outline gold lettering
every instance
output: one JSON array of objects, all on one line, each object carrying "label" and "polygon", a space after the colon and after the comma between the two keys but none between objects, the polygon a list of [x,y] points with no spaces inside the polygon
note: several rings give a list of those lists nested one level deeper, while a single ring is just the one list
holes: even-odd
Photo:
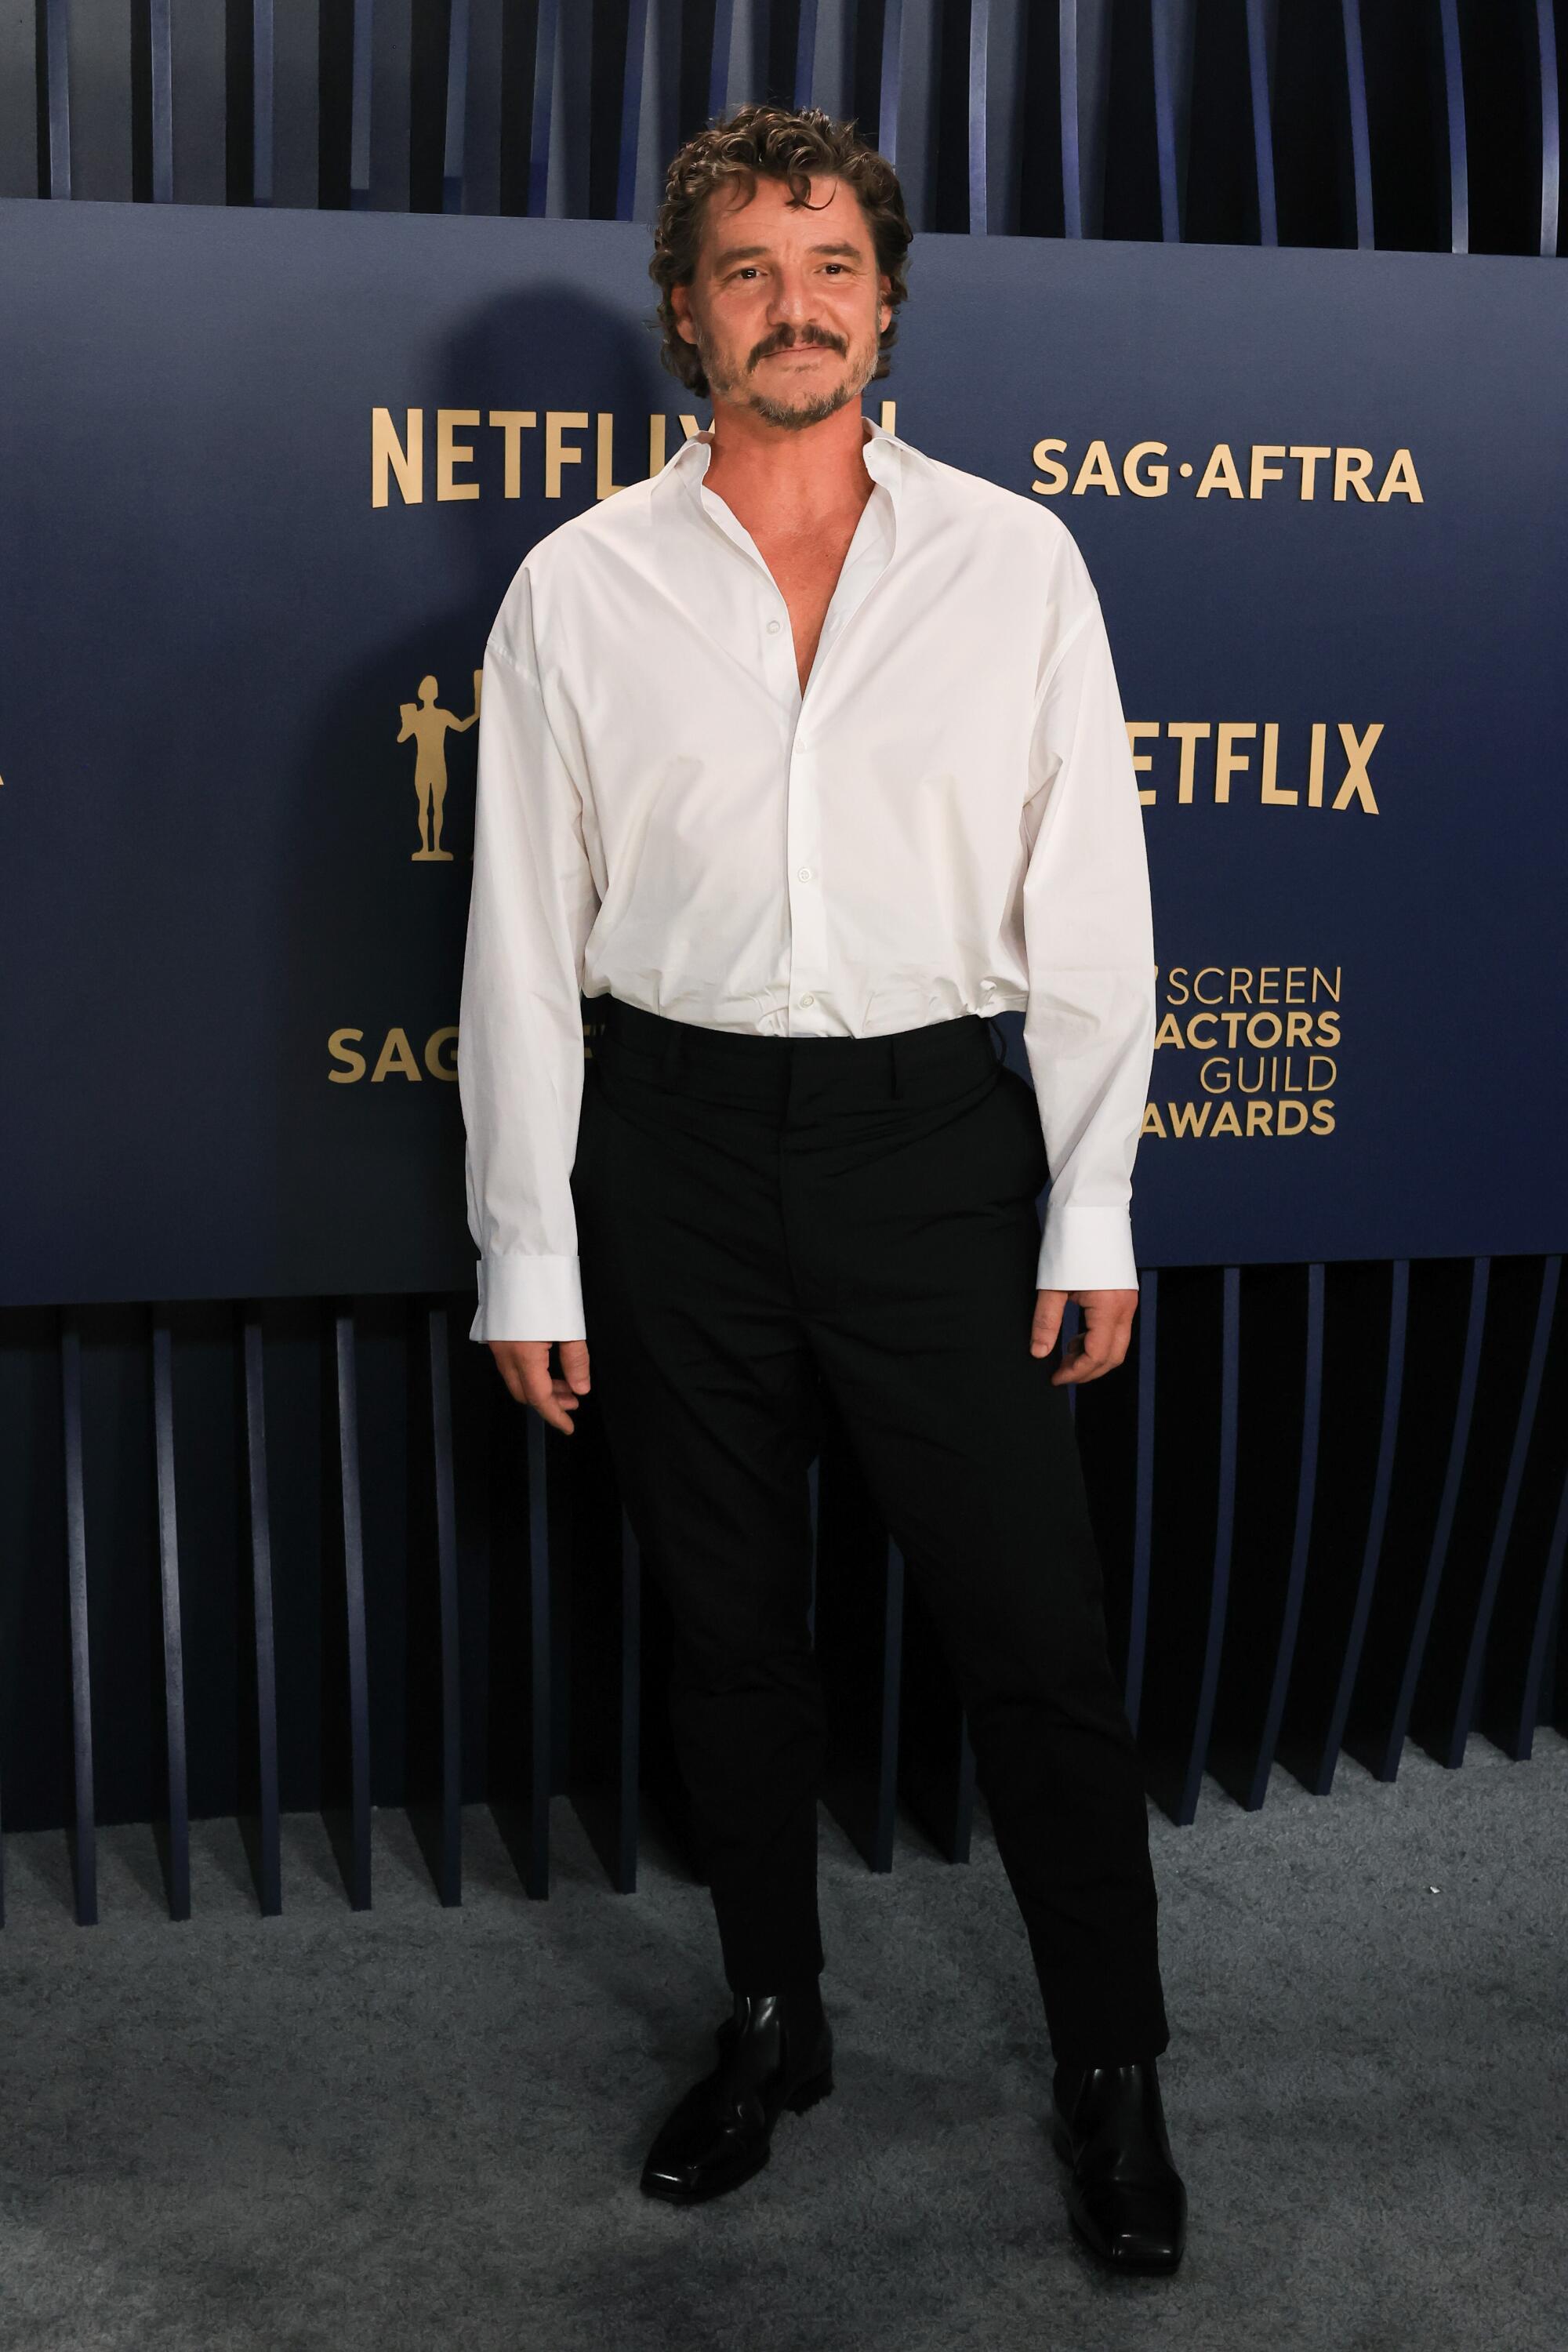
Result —
[{"label": "gold lettering", "polygon": [[1250,754],[1237,755],[1234,748],[1236,741],[1254,738],[1258,730],[1255,722],[1221,722],[1218,729],[1215,783],[1215,799],[1216,803],[1229,803],[1231,775],[1247,772]]},{"label": "gold lettering", "polygon": [[1377,502],[1385,502],[1394,496],[1402,495],[1417,503],[1424,502],[1424,496],[1417,479],[1411,453],[1407,447],[1401,447],[1394,452],[1384,481],[1377,493]]},{"label": "gold lettering", "polygon": [[537,421],[535,411],[492,409],[489,414],[489,425],[504,434],[503,477],[503,497],[509,499],[519,499],[521,488],[521,437],[522,431],[535,429]]},{"label": "gold lettering", "polygon": [[405,442],[400,441],[389,409],[375,406],[373,410],[373,470],[372,508],[385,508],[389,502],[389,476],[395,476],[405,505],[423,501],[423,409],[411,407],[405,411]]},{"label": "gold lettering", "polygon": [[450,1060],[443,1056],[442,1048],[449,1045],[455,1046],[458,1034],[458,1026],[452,1025],[437,1029],[426,1039],[424,1051],[425,1066],[433,1077],[455,1082],[458,1076],[455,1051]]},{"label": "gold lettering", "polygon": [[1321,806],[1322,801],[1326,737],[1326,722],[1312,722],[1308,785],[1308,805],[1314,807]]},{"label": "gold lettering", "polygon": [[1208,722],[1170,722],[1166,730],[1170,737],[1179,741],[1182,747],[1178,780],[1178,803],[1190,803],[1194,798],[1194,791],[1196,740],[1209,737],[1213,730]]},{"label": "gold lettering", "polygon": [[476,410],[437,409],[437,502],[479,499],[479,484],[473,482],[458,484],[454,478],[455,466],[473,463],[473,445],[459,443],[453,437],[457,426],[478,426],[481,414]]},{"label": "gold lettering", "polygon": [[597,416],[596,443],[596,496],[601,500],[614,494],[624,486],[615,483],[613,456],[614,415],[609,412],[600,412]]},{"label": "gold lettering", "polygon": [[1264,741],[1260,793],[1261,803],[1268,805],[1295,805],[1300,798],[1296,789],[1277,788],[1276,782],[1279,722],[1266,722],[1264,726]]},{"label": "gold lettering", "polygon": [[1289,457],[1300,462],[1302,469],[1300,496],[1303,500],[1310,500],[1314,499],[1316,467],[1319,461],[1330,459],[1333,453],[1330,446],[1315,445],[1291,445],[1287,452]]},{"label": "gold lettering", "polygon": [[388,1030],[380,1055],[372,1073],[372,1083],[381,1083],[394,1069],[405,1077],[418,1081],[421,1074],[406,1033],[399,1026]]},{"label": "gold lettering", "polygon": [[332,1058],[344,1066],[328,1072],[330,1082],[339,1084],[353,1083],[363,1077],[367,1066],[364,1056],[354,1050],[354,1045],[364,1037],[363,1030],[356,1028],[342,1028],[332,1033],[328,1041],[328,1050]]},{"label": "gold lettering", "polygon": [[[1145,737],[1158,738],[1162,730],[1159,722],[1126,721],[1126,729],[1133,770],[1138,773],[1147,773],[1152,766],[1152,755],[1133,749],[1136,742]],[[1139,789],[1138,797],[1141,803],[1146,805],[1152,804],[1157,797],[1154,789]]]},{"label": "gold lettering", "polygon": [[1283,467],[1266,461],[1284,457],[1287,454],[1285,445],[1252,445],[1248,496],[1255,500],[1262,498],[1265,482],[1283,480]]},{"label": "gold lettering", "polygon": [[563,436],[568,430],[586,429],[589,420],[587,412],[563,411],[546,411],[545,415],[545,478],[544,496],[553,500],[562,497],[562,474],[564,465],[582,463],[584,451],[564,443]]},{"label": "gold lettering", "polygon": [[1100,488],[1110,495],[1121,495],[1121,487],[1105,441],[1098,438],[1089,444],[1078,476],[1072,486],[1072,495],[1081,495],[1089,488]]},{"label": "gold lettering", "polygon": [[1363,448],[1340,447],[1334,452],[1334,499],[1343,501],[1348,488],[1353,488],[1357,499],[1365,503],[1374,502],[1373,493],[1366,488],[1366,479],[1373,463],[1372,454]]},{"label": "gold lettering", "polygon": [[1146,476],[1138,471],[1138,461],[1152,453],[1163,456],[1168,446],[1163,442],[1148,440],[1133,445],[1123,460],[1122,478],[1131,492],[1140,497],[1157,497],[1166,493],[1169,477],[1169,466],[1151,467]]},{"label": "gold lettering", "polygon": [[1033,480],[1031,489],[1038,495],[1057,495],[1067,487],[1069,478],[1068,469],[1052,452],[1065,452],[1067,442],[1059,438],[1046,438],[1037,442],[1031,453],[1033,464],[1046,478]]},{"label": "gold lettering", "polygon": [[1244,496],[1239,477],[1229,445],[1222,443],[1215,446],[1195,495],[1199,498],[1208,497],[1215,488],[1222,488],[1233,499],[1239,499]]},{"label": "gold lettering", "polygon": [[1342,742],[1351,764],[1331,805],[1335,811],[1343,808],[1353,796],[1369,813],[1377,814],[1378,809],[1366,772],[1367,761],[1384,729],[1384,722],[1374,722],[1369,729],[1365,737],[1358,741],[1353,728],[1345,722],[1338,722]]}]

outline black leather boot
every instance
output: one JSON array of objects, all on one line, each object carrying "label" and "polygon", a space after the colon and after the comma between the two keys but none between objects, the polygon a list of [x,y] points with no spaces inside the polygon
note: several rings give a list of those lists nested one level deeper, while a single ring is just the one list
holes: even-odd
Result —
[{"label": "black leather boot", "polygon": [[1087,2068],[1057,2065],[1053,2079],[1053,2139],[1058,2151],[1072,2168],[1066,2202],[1077,2233],[1103,2262],[1124,2273],[1174,2271],[1184,2249],[1187,2208],[1184,2186],[1172,2161],[1154,2059],[1115,2066]]},{"label": "black leather boot", "polygon": [[808,1991],[784,1995],[735,1994],[733,2014],[717,2030],[720,2065],[689,2090],[658,2131],[646,2160],[640,2185],[647,2194],[683,2204],[700,2201],[740,2185],[768,2161],[773,2126],[784,2107],[802,2114],[833,2090],[831,2032],[815,1984]]}]

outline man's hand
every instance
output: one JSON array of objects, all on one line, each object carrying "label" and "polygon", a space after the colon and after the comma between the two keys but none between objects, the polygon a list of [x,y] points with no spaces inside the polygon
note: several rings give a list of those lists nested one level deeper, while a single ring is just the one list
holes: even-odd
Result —
[{"label": "man's hand", "polygon": [[[552,1343],[545,1341],[493,1341],[488,1342],[509,1392],[519,1402],[531,1407],[548,1425],[569,1435],[574,1430],[572,1419],[580,1395],[589,1391],[589,1355],[585,1340],[574,1339]],[[552,1378],[548,1366],[552,1343],[558,1347],[561,1374]]]},{"label": "man's hand", "polygon": [[1033,1356],[1046,1357],[1057,1343],[1067,1301],[1071,1297],[1081,1307],[1085,1329],[1064,1349],[1062,1363],[1050,1378],[1053,1386],[1094,1380],[1122,1362],[1128,1350],[1140,1293],[1135,1289],[1068,1291],[1038,1289],[1029,1349]]}]

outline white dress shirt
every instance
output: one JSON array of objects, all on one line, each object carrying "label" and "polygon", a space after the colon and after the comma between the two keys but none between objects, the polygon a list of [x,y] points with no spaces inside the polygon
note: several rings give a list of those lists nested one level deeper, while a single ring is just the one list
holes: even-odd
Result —
[{"label": "white dress shirt", "polygon": [[803,696],[786,603],[749,532],[705,481],[711,436],[690,437],[654,478],[626,487],[546,534],[525,557],[504,597],[484,652],[474,858],[458,1045],[469,1227],[480,1255],[474,1339],[560,1340],[585,1334],[570,1185],[584,1077],[581,996],[614,995],[683,1024],[773,1037],[870,1036],[1019,1007],[1051,1175],[1037,1277],[1043,1288],[1135,1287],[1130,1187],[1152,1054],[1156,980],[1142,808],[1102,612],[1076,540],[1048,507],[929,457],[867,417],[864,460],[874,485],[847,552]]}]

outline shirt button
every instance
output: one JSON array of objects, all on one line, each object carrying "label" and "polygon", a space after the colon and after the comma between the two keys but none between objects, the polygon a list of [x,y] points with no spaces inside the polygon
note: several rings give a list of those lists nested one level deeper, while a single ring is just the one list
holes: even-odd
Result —
[{"label": "shirt button", "polygon": [[812,869],[808,866],[802,866],[798,871],[798,878],[804,881],[808,881],[812,877]]},{"label": "shirt button", "polygon": [[808,992],[803,995],[799,1001],[800,1004],[803,1008],[812,1006],[816,1002],[814,994]]},{"label": "shirt button", "polygon": [[796,738],[793,747],[794,753],[800,754],[807,751],[808,746],[805,739]]},{"label": "shirt button", "polygon": [[781,625],[778,619],[774,618],[769,620],[766,625],[768,634],[778,634]]}]

